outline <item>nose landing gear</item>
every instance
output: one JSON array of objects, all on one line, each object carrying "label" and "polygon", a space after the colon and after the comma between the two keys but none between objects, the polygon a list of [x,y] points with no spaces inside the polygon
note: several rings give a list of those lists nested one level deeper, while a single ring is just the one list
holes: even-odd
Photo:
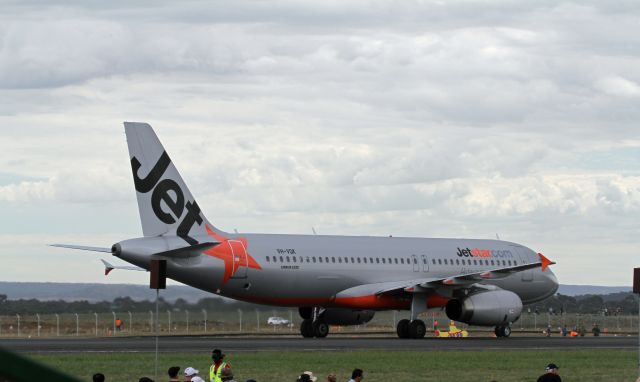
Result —
[{"label": "nose landing gear", "polygon": [[498,337],[509,337],[512,331],[511,327],[507,324],[508,325],[497,326],[495,327],[494,332],[497,338]]}]

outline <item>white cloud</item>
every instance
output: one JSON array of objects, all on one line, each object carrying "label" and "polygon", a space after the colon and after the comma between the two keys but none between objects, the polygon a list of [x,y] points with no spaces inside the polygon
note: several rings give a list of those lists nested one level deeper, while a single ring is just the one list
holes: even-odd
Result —
[{"label": "white cloud", "polygon": [[[586,241],[610,251],[623,263],[634,261],[628,240],[638,234],[634,219],[639,207],[638,171],[635,166],[640,139],[638,34],[627,33],[636,28],[640,7],[630,2],[469,3],[361,1],[353,3],[237,2],[213,5],[200,2],[116,3],[36,2],[5,4],[0,15],[0,170],[17,176],[0,185],[0,200],[10,217],[25,223],[2,226],[16,233],[72,234],[74,213],[81,217],[83,234],[95,223],[95,230],[136,235],[137,214],[121,121],[146,120],[153,125],[208,216],[225,227],[272,232],[308,232],[311,225],[326,233],[465,236],[493,237],[494,233],[564,252],[572,260],[571,248],[584,248]],[[603,282],[616,283],[622,278],[613,270],[602,276]],[[64,223],[47,228],[29,223],[64,219]],[[581,278],[566,267],[561,277],[572,283]],[[93,223],[89,211],[97,211]]]}]

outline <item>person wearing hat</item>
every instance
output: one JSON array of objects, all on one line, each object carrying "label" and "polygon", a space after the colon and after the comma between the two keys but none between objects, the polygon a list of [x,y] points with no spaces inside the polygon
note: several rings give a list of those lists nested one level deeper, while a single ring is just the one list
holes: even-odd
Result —
[{"label": "person wearing hat", "polygon": [[220,374],[221,381],[226,382],[236,382],[233,378],[233,373],[230,367],[224,367],[226,368],[222,368],[222,370]]},{"label": "person wearing hat", "polygon": [[210,372],[209,374],[210,378],[210,382],[222,382],[221,376],[221,372],[225,369],[232,367],[229,363],[223,362],[225,356],[220,349],[214,349],[212,353],[212,364],[210,368]]},{"label": "person wearing hat", "polygon": [[560,376],[559,375],[558,368],[557,364],[549,363],[545,369],[545,374],[541,375],[537,380],[537,382],[562,382],[562,380]]},{"label": "person wearing hat", "polygon": [[205,382],[202,378],[198,376],[198,370],[192,367],[187,367],[184,372],[185,376],[185,382]]},{"label": "person wearing hat", "polygon": [[315,377],[311,371],[305,371],[298,377],[297,381],[302,382],[315,382],[317,381],[317,377]]}]

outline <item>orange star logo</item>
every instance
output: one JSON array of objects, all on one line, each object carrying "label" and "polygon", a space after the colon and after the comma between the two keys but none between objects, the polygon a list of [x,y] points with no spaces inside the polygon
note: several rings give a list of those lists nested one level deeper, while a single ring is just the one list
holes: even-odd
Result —
[{"label": "orange star logo", "polygon": [[221,243],[205,251],[204,254],[221,259],[224,263],[224,268],[223,285],[242,267],[258,269],[262,269],[255,259],[247,252],[248,243],[246,238],[239,238],[229,239],[216,233],[206,224],[206,230],[208,235],[216,239],[216,240]]}]

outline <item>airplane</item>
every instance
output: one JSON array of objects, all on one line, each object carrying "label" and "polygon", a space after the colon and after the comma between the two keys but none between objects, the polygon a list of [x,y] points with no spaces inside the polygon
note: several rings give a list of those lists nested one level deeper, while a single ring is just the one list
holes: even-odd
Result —
[{"label": "airplane", "polygon": [[[328,336],[330,325],[357,325],[369,322],[378,310],[409,310],[411,319],[401,319],[396,326],[397,337],[417,339],[425,336],[426,326],[418,315],[434,309],[444,310],[451,320],[474,325],[494,327],[496,337],[510,337],[512,323],[519,319],[523,306],[549,297],[557,291],[559,281],[549,267],[556,263],[522,245],[502,240],[315,235],[228,233],[217,228],[205,216],[151,126],[140,122],[124,122],[125,131],[142,229],[143,237],[120,241],[109,248],[59,244],[52,246],[108,253],[133,265],[121,268],[149,270],[151,259],[167,259],[167,277],[202,290],[230,298],[254,303],[297,308],[302,319],[299,332],[306,338]],[[105,262],[106,270],[120,268]]]}]

